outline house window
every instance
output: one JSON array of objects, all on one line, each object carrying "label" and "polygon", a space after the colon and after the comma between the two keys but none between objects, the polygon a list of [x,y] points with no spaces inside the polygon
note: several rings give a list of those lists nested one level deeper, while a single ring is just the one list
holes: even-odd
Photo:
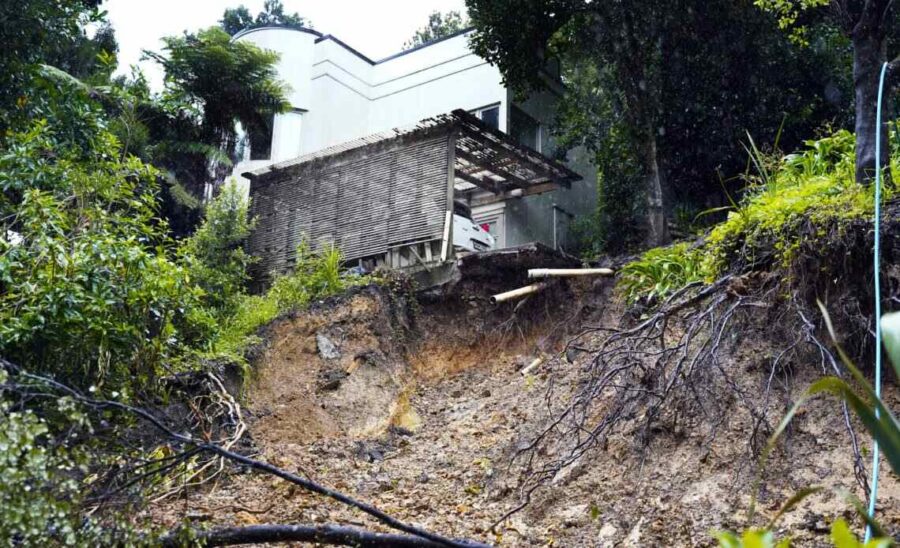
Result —
[{"label": "house window", "polygon": [[500,108],[498,104],[474,110],[472,113],[488,126],[494,129],[499,129],[499,120]]},{"label": "house window", "polygon": [[273,136],[274,114],[257,125],[255,124],[249,128],[248,134],[250,146],[250,160],[267,160],[271,158],[271,153]]},{"label": "house window", "polygon": [[541,142],[541,135],[540,124],[533,118],[516,106],[512,106],[510,112],[510,134],[513,139],[520,144],[531,148],[540,152]]}]

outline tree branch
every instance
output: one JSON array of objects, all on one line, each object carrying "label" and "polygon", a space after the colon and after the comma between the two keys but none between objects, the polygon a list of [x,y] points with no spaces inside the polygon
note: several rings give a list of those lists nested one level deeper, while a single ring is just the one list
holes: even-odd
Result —
[{"label": "tree branch", "polygon": [[47,385],[69,396],[81,404],[98,409],[114,409],[127,412],[145,420],[171,439],[182,444],[191,445],[203,451],[215,454],[227,459],[276,476],[310,491],[330,498],[368,514],[391,528],[429,540],[436,545],[462,548],[483,547],[488,546],[474,541],[451,539],[405,523],[392,517],[371,505],[281,469],[270,464],[235,453],[216,444],[194,438],[188,434],[179,434],[167,426],[159,419],[147,410],[112,400],[98,400],[87,397],[77,390],[50,378],[30,373],[18,366],[0,357],[0,367],[21,377]]},{"label": "tree branch", "polygon": [[[309,542],[332,545],[346,545],[361,548],[431,548],[445,545],[415,536],[371,532],[360,529],[329,524],[315,526],[297,525],[258,525],[243,527],[230,527],[201,532],[193,538],[203,546],[229,546],[241,544],[288,542]],[[177,548],[183,545],[183,540],[176,534],[169,534],[160,539],[163,548]]]},{"label": "tree branch", "polygon": [[852,33],[854,25],[853,21],[845,2],[840,0],[831,0],[830,3],[831,8],[834,13],[834,17],[838,22],[839,27],[846,33],[848,34]]}]

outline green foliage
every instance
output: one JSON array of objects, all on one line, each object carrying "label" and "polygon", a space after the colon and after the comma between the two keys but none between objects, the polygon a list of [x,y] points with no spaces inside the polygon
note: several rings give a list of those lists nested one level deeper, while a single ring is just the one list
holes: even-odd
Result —
[{"label": "green foliage", "polygon": [[235,298],[242,294],[248,278],[247,269],[252,259],[242,247],[254,226],[249,217],[249,202],[233,180],[223,188],[222,192],[206,206],[204,221],[193,235],[186,239],[182,247],[183,254],[188,262],[193,281],[204,290],[203,302],[219,314],[233,312]]},{"label": "green foliage", "polygon": [[424,26],[416,31],[412,38],[404,44],[404,49],[409,49],[446,37],[463,30],[468,26],[468,22],[466,18],[457,11],[448,11],[445,15],[438,11],[434,11],[429,16],[428,23]]},{"label": "green foliage", "polygon": [[829,0],[754,0],[755,5],[776,15],[779,28],[790,31],[791,40],[800,45],[809,45],[809,27],[798,23],[805,10],[828,6]]},{"label": "green foliage", "polygon": [[311,28],[311,23],[297,13],[289,14],[284,13],[283,3],[279,0],[265,0],[263,11],[259,12],[255,19],[243,4],[236,8],[230,8],[226,9],[219,23],[223,30],[232,36],[244,30],[262,27],[274,26],[298,29]]},{"label": "green foliage", "polygon": [[[873,209],[873,189],[854,185],[853,135],[842,130],[829,137],[807,143],[809,148],[804,152],[784,157],[767,177],[752,181],[748,193],[737,210],[729,214],[728,219],[710,232],[705,245],[704,267],[707,278],[711,280],[727,271],[734,264],[752,264],[763,254],[773,254],[779,265],[788,267],[801,243],[801,228],[813,226],[814,234],[824,235],[824,230],[871,216]],[[885,193],[890,196],[893,192],[888,188]]]},{"label": "green foliage", "polygon": [[803,138],[828,121],[841,125],[852,124],[849,42],[820,16],[809,23],[816,26],[816,41],[810,49],[793,45],[772,21],[772,16],[749,3],[724,0],[689,2],[673,10],[670,2],[654,0],[626,3],[621,2],[470,0],[466,1],[476,30],[471,42],[478,53],[498,65],[508,84],[519,91],[546,86],[547,59],[560,60],[565,88],[558,114],[556,133],[562,148],[584,145],[595,155],[600,172],[598,227],[599,247],[618,254],[643,241],[646,216],[654,210],[646,204],[647,178],[659,166],[665,201],[703,211],[719,201],[706,199],[721,192],[718,173],[729,181],[743,170],[746,157],[740,143],[749,127],[760,142],[770,142],[785,122],[782,140],[787,150],[799,146]]},{"label": "green foliage", "polygon": [[[721,548],[789,548],[792,544],[790,538],[776,540],[774,533],[768,530],[751,530],[746,531],[740,536],[727,532],[719,532],[713,533]],[[839,518],[831,526],[830,539],[834,548],[887,548],[893,544],[890,538],[879,538],[873,539],[866,543],[861,542],[852,532],[844,519]]]},{"label": "green foliage", "polygon": [[731,533],[725,532],[718,532],[714,534],[721,548],[789,548],[791,545],[790,539],[785,539],[777,542],[772,531],[760,530],[747,530],[739,537]]},{"label": "green foliage", "polygon": [[861,542],[851,531],[848,525],[844,519],[840,518],[832,524],[830,535],[833,545],[837,548],[887,548],[893,545],[893,541],[889,538],[875,538],[866,543]]},{"label": "green foliage", "polygon": [[634,154],[634,139],[620,109],[621,97],[608,67],[598,68],[592,61],[578,60],[567,67],[564,77],[567,83],[567,92],[560,103],[557,112],[557,122],[554,133],[561,151],[583,146],[593,155],[597,168],[598,203],[595,215],[578,221],[571,236],[578,243],[577,248],[580,252],[595,256],[601,253],[623,253],[635,248],[643,241],[644,202],[641,193],[634,191],[643,185],[641,166]]},{"label": "green foliage", "polygon": [[213,345],[212,354],[225,355],[242,362],[244,351],[258,340],[256,334],[259,329],[281,315],[294,310],[302,309],[314,301],[336,294],[356,285],[363,285],[371,280],[367,277],[341,274],[341,254],[337,248],[328,248],[318,254],[312,253],[305,243],[297,249],[297,263],[293,273],[275,279],[270,289],[264,295],[243,295],[237,299],[235,311],[223,320],[222,330]]},{"label": "green foliage", "polygon": [[[642,298],[658,299],[692,281],[703,280],[711,282],[730,271],[736,271],[764,260],[772,261],[776,267],[789,268],[806,236],[824,237],[826,231],[841,230],[852,222],[871,217],[873,213],[873,189],[854,184],[854,139],[851,133],[841,130],[832,135],[815,141],[808,141],[806,150],[783,157],[761,153],[754,143],[747,145],[751,163],[757,170],[755,175],[746,174],[747,191],[743,199],[733,205],[726,220],[712,228],[701,245],[690,251],[685,244],[648,251],[638,260],[624,266],[620,286],[630,303]],[[892,188],[885,188],[886,199],[894,194]]]},{"label": "green foliage", "polygon": [[688,243],[680,243],[668,247],[652,249],[646,252],[637,260],[627,264],[622,270],[617,286],[624,294],[630,304],[642,298],[653,303],[690,283],[704,280],[704,273],[701,268],[700,252],[696,249],[692,249]]},{"label": "green foliage", "polygon": [[169,258],[165,228],[155,217],[155,170],[132,157],[120,160],[117,142],[107,133],[99,132],[93,140],[96,149],[85,155],[79,147],[69,145],[44,121],[24,133],[9,134],[7,151],[0,157],[0,214],[9,221],[0,240],[0,354],[42,370],[53,370],[80,387],[108,382],[120,388],[148,383],[157,374],[161,360],[179,346],[177,325],[184,320],[184,310],[198,304],[199,291],[190,284],[187,270]]},{"label": "green foliage", "polygon": [[165,68],[167,91],[171,100],[186,102],[202,113],[201,128],[207,144],[224,143],[224,149],[231,155],[234,151],[237,122],[246,127],[263,127],[272,115],[286,110],[290,106],[285,97],[287,89],[278,79],[275,67],[279,55],[242,41],[232,41],[228,33],[216,26],[196,33],[163,38],[165,55],[151,52],[146,54]]},{"label": "green foliage", "polygon": [[[14,546],[50,545],[55,546],[150,545],[149,537],[142,538],[127,528],[119,526],[105,527],[93,520],[82,516],[79,510],[83,490],[78,478],[86,469],[84,456],[66,448],[60,440],[52,434],[47,422],[32,411],[14,408],[6,398],[3,388],[9,378],[4,370],[0,370],[0,538]],[[71,421],[70,434],[77,430],[91,430],[89,425],[70,400],[62,397],[51,405]]]},{"label": "green foliage", "polygon": [[105,85],[90,89],[93,95],[100,97],[110,121],[109,128],[122,143],[122,155],[133,154],[161,170],[162,190],[160,197],[162,212],[175,236],[182,237],[191,233],[202,216],[199,202],[209,184],[217,185],[225,179],[239,155],[237,125],[247,128],[269,125],[272,117],[289,106],[285,98],[287,88],[278,80],[275,65],[279,55],[245,42],[232,42],[229,35],[220,29],[212,28],[198,33],[166,38],[163,54],[148,53],[149,57],[160,63],[166,73],[166,88],[161,94],[152,94],[144,76],[138,72],[129,78],[121,77]]},{"label": "green foliage", "polygon": [[26,2],[1,2],[0,7],[0,42],[4,46],[0,51],[0,136],[6,128],[20,121],[21,109],[27,105],[34,75],[40,64],[73,52],[82,43],[87,41],[81,28],[91,21],[97,21],[100,17],[97,8],[99,0],[30,0]]}]

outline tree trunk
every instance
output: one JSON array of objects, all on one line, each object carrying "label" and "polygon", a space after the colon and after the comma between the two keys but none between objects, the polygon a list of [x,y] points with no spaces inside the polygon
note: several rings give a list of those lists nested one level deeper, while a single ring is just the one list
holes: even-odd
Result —
[{"label": "tree trunk", "polygon": [[665,213],[663,195],[663,186],[662,175],[658,160],[657,145],[654,131],[650,129],[645,131],[641,138],[641,160],[644,173],[645,190],[647,199],[646,206],[647,229],[646,242],[650,246],[656,247],[670,242]]},{"label": "tree trunk", "polygon": [[[852,38],[853,46],[853,69],[855,93],[855,105],[856,161],[855,178],[857,183],[867,185],[874,181],[875,175],[876,141],[875,132],[877,123],[876,114],[879,80],[882,65],[886,60],[886,42],[880,32],[870,32],[860,31]],[[886,168],[889,164],[888,129],[887,122],[890,118],[890,110],[885,103],[882,117],[883,125],[881,135],[881,165]]]}]

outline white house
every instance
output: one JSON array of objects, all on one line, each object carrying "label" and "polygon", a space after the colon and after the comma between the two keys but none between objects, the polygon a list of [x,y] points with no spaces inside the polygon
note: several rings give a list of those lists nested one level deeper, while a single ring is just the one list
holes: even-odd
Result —
[{"label": "white house", "polygon": [[[252,131],[241,163],[234,168],[236,176],[347,141],[415,123],[423,119],[463,109],[473,113],[484,122],[512,136],[516,141],[550,157],[554,151],[549,129],[553,121],[555,101],[563,89],[556,74],[546,73],[550,88],[519,104],[503,83],[499,70],[471,51],[468,40],[469,30],[375,61],[335,37],[312,30],[268,27],[243,31],[234,38],[279,53],[278,74],[291,88],[289,99],[292,111],[275,116],[270,131]],[[592,213],[596,202],[596,172],[583,151],[569,151],[565,163],[584,178],[570,188],[522,198],[492,200],[473,189],[469,196],[474,221],[489,227],[501,248],[534,241],[565,248],[567,228],[574,216]]]}]

